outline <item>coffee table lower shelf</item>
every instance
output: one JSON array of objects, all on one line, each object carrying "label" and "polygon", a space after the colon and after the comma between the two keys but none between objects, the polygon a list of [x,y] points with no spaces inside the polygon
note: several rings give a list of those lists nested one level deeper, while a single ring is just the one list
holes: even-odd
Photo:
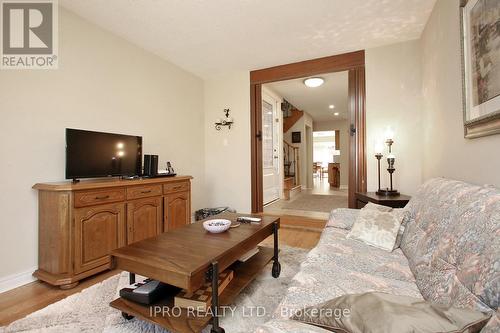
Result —
[{"label": "coffee table lower shelf", "polygon": [[[122,298],[118,298],[110,303],[111,306],[129,315],[157,324],[162,327],[173,332],[184,333],[197,333],[202,331],[210,322],[212,316],[198,316],[188,315],[187,310],[182,310],[181,314],[173,311],[169,311],[173,306],[173,296],[156,304],[148,305],[143,305],[132,302]],[[220,296],[220,305],[230,305],[241,292],[262,270],[273,258],[273,249],[266,247],[260,247],[260,252],[244,263],[238,262],[231,266],[234,272],[234,278],[224,290]],[[160,306],[167,310],[161,314],[154,316],[152,309],[156,306]]]}]

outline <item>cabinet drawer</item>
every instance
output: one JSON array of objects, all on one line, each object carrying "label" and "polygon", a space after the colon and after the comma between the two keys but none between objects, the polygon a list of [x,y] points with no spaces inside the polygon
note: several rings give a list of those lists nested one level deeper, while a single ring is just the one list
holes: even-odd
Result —
[{"label": "cabinet drawer", "polygon": [[143,186],[136,186],[127,188],[127,199],[131,200],[132,199],[136,199],[154,196],[161,196],[162,194],[162,186],[160,185],[147,185]]},{"label": "cabinet drawer", "polygon": [[178,183],[174,183],[164,184],[163,186],[164,192],[165,194],[170,193],[172,193],[184,191],[188,191],[190,188],[190,183],[188,182],[176,182]]},{"label": "cabinet drawer", "polygon": [[82,207],[102,204],[121,201],[124,201],[126,197],[125,190],[124,188],[119,188],[115,189],[96,190],[88,191],[75,192],[74,197],[74,207]]}]

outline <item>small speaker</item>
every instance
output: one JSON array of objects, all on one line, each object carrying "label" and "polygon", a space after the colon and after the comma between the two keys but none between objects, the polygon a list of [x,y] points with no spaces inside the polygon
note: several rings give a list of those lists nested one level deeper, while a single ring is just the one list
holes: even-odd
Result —
[{"label": "small speaker", "polygon": [[157,176],[158,172],[158,159],[159,161],[158,155],[151,155],[150,175],[152,177],[153,177]]},{"label": "small speaker", "polygon": [[154,177],[157,175],[158,171],[158,155],[151,155],[145,154],[144,157],[144,161],[143,176],[146,177]]},{"label": "small speaker", "polygon": [[143,176],[148,177],[152,176],[151,175],[151,165],[152,155],[145,154],[144,157],[143,174]]}]

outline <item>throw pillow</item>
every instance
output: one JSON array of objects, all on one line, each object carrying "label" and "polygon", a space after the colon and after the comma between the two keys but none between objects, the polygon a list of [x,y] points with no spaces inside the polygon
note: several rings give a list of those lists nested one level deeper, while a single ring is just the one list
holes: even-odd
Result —
[{"label": "throw pillow", "polygon": [[347,237],[347,238],[359,240],[367,244],[390,252],[394,248],[401,222],[398,214],[395,214],[391,211],[381,210],[379,205],[373,205],[367,204],[360,212],[357,219]]},{"label": "throw pillow", "polygon": [[315,306],[306,308],[296,313],[291,319],[326,329],[333,332],[364,333],[415,333],[422,332],[430,333],[434,332],[447,333],[474,333],[479,332],[489,319],[490,315],[471,310],[445,307],[430,303],[420,299],[377,292],[367,292],[369,293],[344,295]]},{"label": "throw pillow", "polygon": [[382,212],[390,212],[394,209],[391,207],[390,207],[373,203],[370,202],[366,204],[362,209],[367,210],[367,209],[372,210],[374,210]]},{"label": "throw pillow", "polygon": [[394,249],[399,248],[400,246],[406,225],[410,219],[410,214],[407,209],[400,208],[398,209],[394,209],[392,213],[396,214],[400,222],[400,228],[399,228],[396,240],[394,247]]},{"label": "throw pillow", "polygon": [[351,229],[359,214],[360,210],[356,209],[342,208],[338,208],[331,211],[329,218],[327,222],[326,227],[332,227],[349,230]]}]

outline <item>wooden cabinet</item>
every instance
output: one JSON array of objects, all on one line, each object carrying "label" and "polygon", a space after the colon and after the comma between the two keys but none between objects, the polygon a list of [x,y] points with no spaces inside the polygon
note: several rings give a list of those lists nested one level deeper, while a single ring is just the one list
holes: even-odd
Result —
[{"label": "wooden cabinet", "polygon": [[151,237],[155,236],[161,233],[163,229],[162,220],[162,201],[161,197],[154,197],[152,198],[142,199],[130,202],[127,205],[127,244],[129,244]]},{"label": "wooden cabinet", "polygon": [[189,197],[187,192],[180,192],[173,194],[167,195],[164,199],[165,212],[164,221],[164,230],[169,231],[190,223],[190,202]]},{"label": "wooden cabinet", "polygon": [[80,208],[75,210],[74,215],[74,242],[75,246],[74,271],[77,274],[111,263],[109,254],[112,250],[125,245],[125,231],[124,226],[125,222],[124,209],[124,203],[119,204],[105,205],[87,208]]},{"label": "wooden cabinet", "polygon": [[35,184],[33,188],[39,190],[39,268],[33,275],[41,280],[65,289],[76,286],[81,279],[111,268],[112,264],[109,254],[113,249],[142,240],[179,227],[191,222],[190,184],[191,176],[176,176],[178,177],[131,180],[107,180]]},{"label": "wooden cabinet", "polygon": [[328,181],[331,187],[334,187],[339,188],[340,186],[340,163],[329,163],[328,166]]}]

